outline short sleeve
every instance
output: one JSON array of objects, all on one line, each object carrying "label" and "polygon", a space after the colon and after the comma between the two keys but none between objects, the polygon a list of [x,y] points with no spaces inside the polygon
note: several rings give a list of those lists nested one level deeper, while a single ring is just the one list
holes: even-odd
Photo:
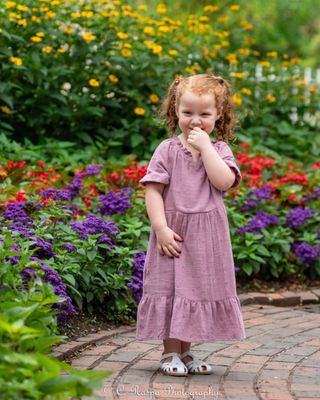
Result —
[{"label": "short sleeve", "polygon": [[216,148],[220,156],[229,167],[234,171],[235,175],[235,180],[233,184],[230,188],[230,189],[235,187],[238,186],[241,181],[241,173],[231,149],[230,148],[227,144],[227,143],[221,141],[216,144],[218,145]]},{"label": "short sleeve", "polygon": [[169,153],[168,142],[164,141],[157,147],[149,163],[146,174],[139,182],[143,184],[154,182],[157,183],[161,183],[166,185],[169,184],[170,176],[168,171],[169,161]]}]

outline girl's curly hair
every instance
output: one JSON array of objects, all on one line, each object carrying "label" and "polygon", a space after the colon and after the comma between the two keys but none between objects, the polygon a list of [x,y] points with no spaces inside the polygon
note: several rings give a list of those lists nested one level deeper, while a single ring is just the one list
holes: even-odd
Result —
[{"label": "girl's curly hair", "polygon": [[160,108],[159,114],[160,118],[164,121],[168,128],[170,137],[175,134],[178,123],[177,110],[181,96],[187,89],[198,95],[211,94],[215,96],[216,102],[216,107],[220,116],[215,125],[216,135],[216,139],[228,142],[234,138],[233,131],[234,126],[238,121],[234,111],[232,97],[232,91],[230,83],[220,76],[212,74],[199,74],[186,77],[179,76],[170,85]]}]

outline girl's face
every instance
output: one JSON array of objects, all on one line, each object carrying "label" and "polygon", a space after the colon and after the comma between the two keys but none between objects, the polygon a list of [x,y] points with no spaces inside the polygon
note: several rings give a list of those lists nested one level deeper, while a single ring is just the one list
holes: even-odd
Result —
[{"label": "girl's face", "polygon": [[210,135],[214,128],[216,121],[220,116],[216,107],[216,103],[215,96],[210,94],[197,95],[191,91],[186,91],[181,95],[179,104],[177,108],[177,114],[179,121],[178,123],[181,130],[187,138],[190,133],[190,131],[196,127],[198,127]]}]

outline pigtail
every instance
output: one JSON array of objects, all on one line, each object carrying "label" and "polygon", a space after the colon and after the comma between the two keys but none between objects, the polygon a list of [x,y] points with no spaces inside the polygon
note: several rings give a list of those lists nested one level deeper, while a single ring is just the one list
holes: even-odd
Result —
[{"label": "pigtail", "polygon": [[208,74],[208,79],[215,81],[215,93],[217,104],[218,109],[220,113],[220,118],[216,121],[215,126],[216,134],[216,138],[223,141],[227,143],[231,140],[235,139],[233,132],[233,128],[238,121],[238,120],[235,114],[233,101],[232,100],[232,88],[230,83],[222,77],[211,74]]},{"label": "pigtail", "polygon": [[166,124],[168,128],[170,136],[174,136],[178,123],[178,119],[176,111],[177,88],[181,81],[183,77],[177,77],[172,83],[169,87],[167,94],[160,108],[159,116]]}]

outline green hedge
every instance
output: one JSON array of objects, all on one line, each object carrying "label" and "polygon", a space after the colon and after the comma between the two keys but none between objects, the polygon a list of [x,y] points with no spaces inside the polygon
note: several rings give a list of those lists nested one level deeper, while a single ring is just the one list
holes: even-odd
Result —
[{"label": "green hedge", "polygon": [[[235,5],[221,9],[212,5],[205,6],[201,15],[188,15],[185,20],[168,18],[166,6],[159,3],[156,11],[149,11],[147,6],[131,1],[124,4],[119,1],[111,3],[101,0],[89,2],[55,0],[51,2],[18,0],[2,2],[0,6],[0,16],[3,22],[0,34],[0,130],[18,140],[26,138],[38,143],[49,137],[82,143],[99,143],[115,156],[133,152],[141,158],[148,157],[166,131],[155,120],[157,108],[167,86],[177,74],[190,74],[214,70],[232,81],[235,92],[234,99],[241,118],[240,132],[254,143],[262,143],[289,156],[312,159],[319,155],[319,135],[315,135],[317,123],[312,117],[319,108],[319,89],[305,82],[298,67],[299,61],[273,51],[266,54],[260,54],[255,47],[253,26],[239,17],[238,7]],[[256,79],[256,67],[261,66],[263,79]],[[296,114],[297,122],[292,121],[292,113]],[[311,118],[304,118],[307,112]]]}]

